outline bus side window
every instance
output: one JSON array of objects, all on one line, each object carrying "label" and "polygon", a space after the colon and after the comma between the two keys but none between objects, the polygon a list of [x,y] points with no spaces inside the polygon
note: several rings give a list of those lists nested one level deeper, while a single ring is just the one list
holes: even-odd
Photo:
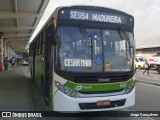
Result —
[{"label": "bus side window", "polygon": [[58,34],[56,30],[53,30],[51,27],[50,32],[51,36],[49,37],[51,37],[51,41],[52,45],[56,45],[57,43]]}]

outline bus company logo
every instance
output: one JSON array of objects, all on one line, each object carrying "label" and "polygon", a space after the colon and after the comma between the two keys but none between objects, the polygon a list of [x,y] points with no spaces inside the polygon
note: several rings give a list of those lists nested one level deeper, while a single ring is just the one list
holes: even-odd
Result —
[{"label": "bus company logo", "polygon": [[122,83],[121,82],[120,87],[123,88],[127,87],[127,83]]},{"label": "bus company logo", "polygon": [[109,79],[98,79],[98,82],[109,82],[111,80]]},{"label": "bus company logo", "polygon": [[78,91],[82,89],[82,85],[77,85],[74,87],[75,88],[73,89]]}]

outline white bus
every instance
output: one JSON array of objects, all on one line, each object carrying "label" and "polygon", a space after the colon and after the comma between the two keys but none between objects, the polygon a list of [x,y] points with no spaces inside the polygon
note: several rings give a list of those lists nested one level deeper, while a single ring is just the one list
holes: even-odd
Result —
[{"label": "white bus", "polygon": [[56,9],[48,21],[35,38],[30,45],[30,62],[29,60],[32,80],[44,95],[45,101],[51,106],[51,110],[63,112],[68,111],[74,112],[95,111],[101,111],[119,109],[131,106],[135,104],[135,100],[134,61],[134,52],[135,48],[134,43],[134,20],[133,16],[117,10],[107,8],[91,6],[72,6],[70,7],[60,7]]}]

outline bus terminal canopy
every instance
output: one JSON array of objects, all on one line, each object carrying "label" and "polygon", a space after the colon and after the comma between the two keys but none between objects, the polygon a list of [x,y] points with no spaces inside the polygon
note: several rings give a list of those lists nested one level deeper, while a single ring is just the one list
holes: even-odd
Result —
[{"label": "bus terminal canopy", "polygon": [[39,21],[42,16],[44,11],[48,4],[50,0],[1,0],[0,3],[0,33],[3,33],[4,39],[3,39],[15,52],[22,51],[24,50]]}]

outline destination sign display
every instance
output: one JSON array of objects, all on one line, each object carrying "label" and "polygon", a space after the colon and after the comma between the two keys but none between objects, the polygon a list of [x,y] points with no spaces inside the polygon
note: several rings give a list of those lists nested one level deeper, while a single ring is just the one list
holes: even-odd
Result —
[{"label": "destination sign display", "polygon": [[[114,13],[104,12],[99,11],[83,10],[69,9],[71,10],[67,9],[65,10],[61,10],[59,16],[60,19],[75,20],[91,21],[98,22],[110,23],[121,24],[127,24],[128,20],[127,16]],[[134,22],[133,21],[130,17],[130,22]]]}]

